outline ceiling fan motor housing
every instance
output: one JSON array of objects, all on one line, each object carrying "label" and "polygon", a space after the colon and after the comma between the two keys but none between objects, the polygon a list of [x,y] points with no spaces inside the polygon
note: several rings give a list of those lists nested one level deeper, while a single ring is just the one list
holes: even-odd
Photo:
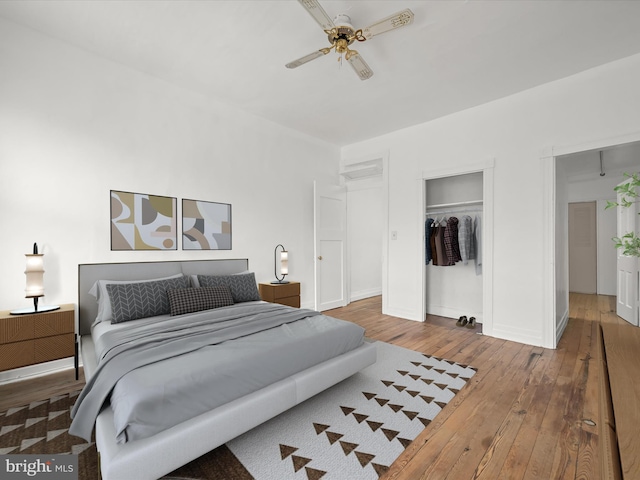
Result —
[{"label": "ceiling fan motor housing", "polygon": [[[351,20],[349,16],[344,14],[338,14],[334,19],[335,28],[329,31],[328,32],[328,39],[331,44],[335,43],[339,40],[343,40],[337,44],[339,47],[346,48],[346,45],[350,45],[355,39],[355,30],[351,23]],[[338,51],[339,53],[343,52]]]}]

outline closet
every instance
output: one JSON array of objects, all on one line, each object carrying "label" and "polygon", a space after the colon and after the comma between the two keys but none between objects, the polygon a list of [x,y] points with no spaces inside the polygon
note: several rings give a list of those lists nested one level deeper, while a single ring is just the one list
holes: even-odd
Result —
[{"label": "closet", "polygon": [[449,266],[440,265],[441,261],[429,261],[425,266],[425,313],[458,319],[461,315],[474,316],[481,324],[483,313],[483,298],[482,257],[481,253],[483,216],[483,172],[472,173],[425,180],[425,207],[424,211],[425,229],[423,245],[427,258],[426,233],[427,220],[431,219],[445,227],[449,218],[456,217],[460,222],[463,216],[471,216],[471,226],[477,228],[478,245],[474,252],[478,251],[474,256],[465,263],[460,260]]}]

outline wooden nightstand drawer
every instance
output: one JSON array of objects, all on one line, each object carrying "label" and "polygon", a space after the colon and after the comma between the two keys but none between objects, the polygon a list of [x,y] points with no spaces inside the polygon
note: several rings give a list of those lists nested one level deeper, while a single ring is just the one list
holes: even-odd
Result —
[{"label": "wooden nightstand drawer", "polygon": [[75,351],[74,338],[74,333],[69,333],[45,338],[34,339],[34,345],[35,363],[39,363],[74,356]]},{"label": "wooden nightstand drawer", "polygon": [[4,344],[0,346],[0,371],[2,371],[17,368],[33,364],[35,356],[34,353],[34,340],[29,340]]},{"label": "wooden nightstand drawer", "polygon": [[[3,316],[0,319],[0,344],[6,344],[34,338],[34,321],[32,317],[28,316]],[[1,312],[5,314],[9,312]]]},{"label": "wooden nightstand drawer", "polygon": [[277,284],[259,283],[259,290],[262,300],[273,303],[278,303],[298,308],[300,307],[300,282],[291,282],[287,284]]},{"label": "wooden nightstand drawer", "polygon": [[0,312],[0,371],[27,366],[43,362],[74,356],[75,352],[75,308],[73,304],[67,304],[54,311],[22,315],[11,315],[9,311]]}]

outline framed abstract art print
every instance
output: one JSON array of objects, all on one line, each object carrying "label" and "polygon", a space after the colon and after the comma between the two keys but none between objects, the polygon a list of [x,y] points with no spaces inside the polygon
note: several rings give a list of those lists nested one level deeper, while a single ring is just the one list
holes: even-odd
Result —
[{"label": "framed abstract art print", "polygon": [[111,243],[111,250],[177,250],[177,198],[111,190],[110,195]]},{"label": "framed abstract art print", "polygon": [[182,204],[182,250],[231,250],[232,242],[231,204],[183,199]]}]

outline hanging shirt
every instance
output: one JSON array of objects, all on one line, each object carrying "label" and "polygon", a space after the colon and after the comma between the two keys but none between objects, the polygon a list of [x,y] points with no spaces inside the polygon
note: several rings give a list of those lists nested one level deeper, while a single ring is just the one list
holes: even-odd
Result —
[{"label": "hanging shirt", "polygon": [[476,275],[482,275],[482,222],[480,216],[476,216],[474,223],[474,232],[476,251]]},{"label": "hanging shirt", "polygon": [[460,250],[460,254],[463,264],[467,265],[469,259],[475,259],[475,241],[473,227],[473,219],[468,215],[463,215],[459,220],[458,235],[458,239]]},{"label": "hanging shirt", "polygon": [[425,224],[425,264],[429,264],[432,259],[431,244],[430,235],[431,237],[431,226],[433,222],[433,219],[427,217]]},{"label": "hanging shirt", "polygon": [[449,265],[449,261],[447,255],[444,243],[444,232],[445,228],[440,226],[433,227],[433,232],[435,237],[435,241],[437,260],[439,266],[444,266]]},{"label": "hanging shirt", "polygon": [[447,221],[444,234],[444,241],[445,249],[448,260],[447,265],[453,265],[457,262],[462,260],[460,253],[458,238],[458,218],[451,216]]},{"label": "hanging shirt", "polygon": [[430,245],[432,260],[432,265],[439,265],[439,261],[437,253],[436,242],[435,229],[438,227],[435,227],[432,223],[430,233]]}]

